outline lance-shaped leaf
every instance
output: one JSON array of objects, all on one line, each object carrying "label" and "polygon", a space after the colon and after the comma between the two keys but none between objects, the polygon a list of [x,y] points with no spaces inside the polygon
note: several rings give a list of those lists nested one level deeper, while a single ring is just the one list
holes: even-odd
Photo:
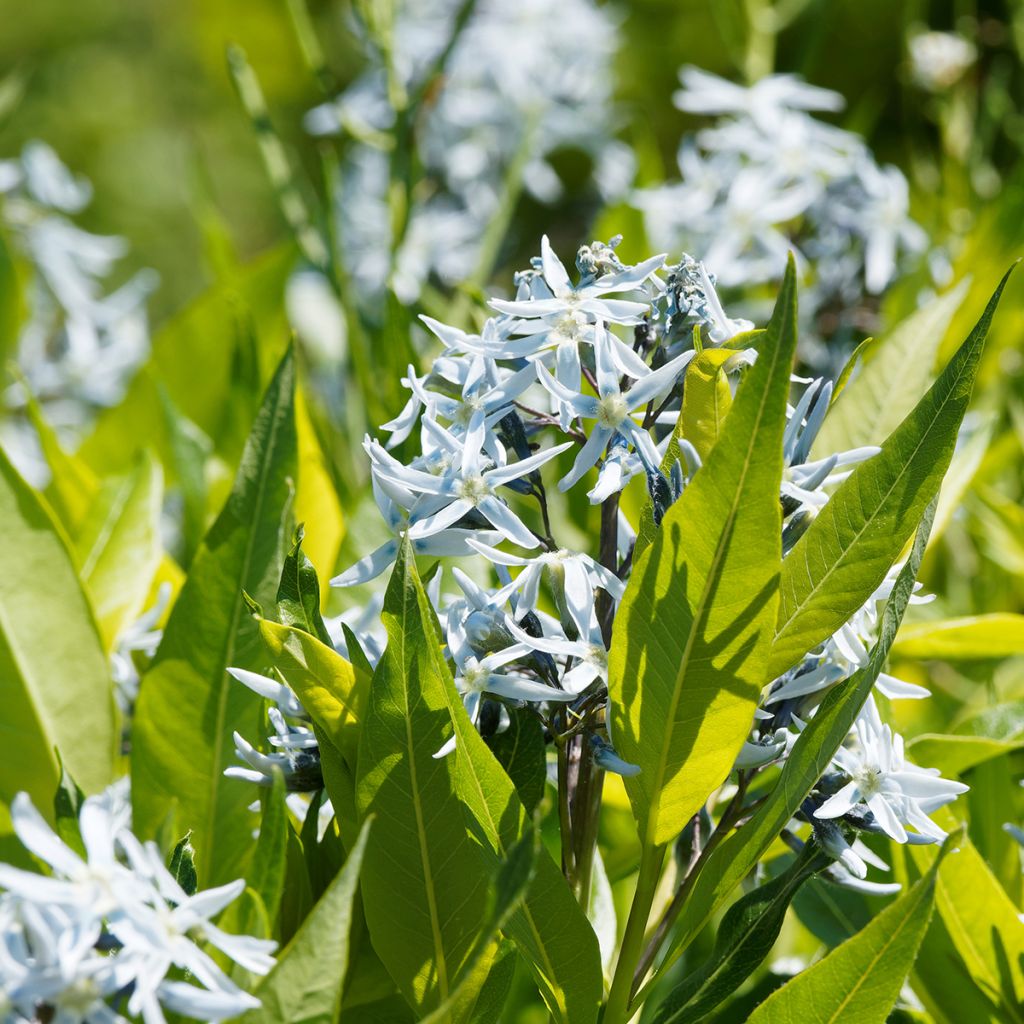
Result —
[{"label": "lance-shaped leaf", "polygon": [[686,370],[683,400],[680,418],[682,436],[693,444],[702,460],[706,460],[717,441],[724,427],[725,418],[732,406],[732,393],[725,370],[725,364],[737,354],[729,348],[705,349],[692,360]]},{"label": "lance-shaped leaf", "polygon": [[143,609],[162,556],[160,521],[163,493],[162,472],[159,465],[147,454],[126,478],[107,482],[94,499],[76,540],[81,577],[91,597],[106,649],[111,651],[119,634],[136,619]]},{"label": "lance-shaped leaf", "polygon": [[[706,349],[693,359],[686,370],[681,411],[660,467],[663,474],[669,477],[676,462],[686,463],[680,443],[683,438],[693,444],[702,461],[706,460],[723,429],[726,416],[732,406],[732,391],[726,373],[726,364],[738,356],[737,350],[755,342],[760,343],[765,331],[755,330],[737,335],[721,348]],[[653,541],[657,531],[652,501],[648,499],[641,510],[634,551],[634,562]]]},{"label": "lance-shaped leaf", "polygon": [[[884,1024],[898,997],[928,926],[935,899],[935,874],[941,855],[927,874],[907,892],[885,909],[860,932],[769,996],[748,1019],[748,1024]],[[942,852],[950,848],[948,839]]]},{"label": "lance-shaped leaf", "polygon": [[926,547],[935,507],[933,503],[926,511],[909,558],[898,577],[884,610],[878,639],[866,666],[846,681],[832,688],[796,741],[768,798],[741,830],[726,838],[712,853],[694,884],[673,941],[674,951],[669,960],[675,959],[752,869],[789,822],[813,787],[828,769],[834,755],[845,740],[882,669],[912,593],[917,571]]},{"label": "lance-shaped leaf", "polygon": [[827,458],[831,453],[867,445],[880,445],[913,408],[932,381],[940,346],[950,324],[965,295],[969,281],[965,279],[953,289],[922,306],[864,352],[860,372],[841,390],[815,440],[812,458]]},{"label": "lance-shaped leaf", "polygon": [[[513,940],[530,969],[552,1017],[563,1024],[591,1024],[596,1018],[603,985],[599,945],[593,930],[560,871],[543,848],[537,854],[534,876],[523,902],[504,926],[505,934]],[[452,759],[458,796],[468,811],[468,823],[492,872],[497,872],[510,859],[512,851],[532,827],[513,783],[470,721],[445,664],[445,691],[457,742]],[[414,578],[429,619],[435,644],[440,645],[440,629],[418,581]]]},{"label": "lance-shaped leaf", "polygon": [[530,834],[515,844],[510,851],[509,858],[498,870],[486,917],[477,940],[476,949],[461,978],[444,1002],[422,1020],[420,1024],[444,1024],[453,1012],[457,1012],[464,993],[472,982],[479,967],[489,969],[494,957],[494,945],[502,928],[524,899],[531,880],[539,843],[538,835]]},{"label": "lance-shaped leaf", "polygon": [[296,530],[293,545],[285,561],[277,594],[277,608],[282,623],[295,626],[314,636],[327,646],[332,646],[332,641],[322,618],[320,608],[321,601],[319,581],[315,567],[302,548],[304,537],[304,527],[300,524]]},{"label": "lance-shaped leaf", "polygon": [[312,720],[319,745],[324,782],[346,842],[354,841],[358,826],[355,804],[355,783],[360,724],[372,676],[365,666],[354,665],[305,630],[296,626],[286,626],[257,617],[260,634],[274,666],[289,683]]},{"label": "lance-shaped leaf", "polygon": [[365,706],[371,683],[370,676],[301,627],[280,624],[259,617],[258,624],[261,638],[276,667],[295,692],[304,708],[338,750],[353,773],[356,769],[359,740],[359,724],[365,712]]},{"label": "lance-shaped leaf", "polygon": [[373,814],[378,820],[371,834],[362,883],[364,908],[374,948],[412,1007],[422,1015],[448,999],[470,958],[486,912],[489,873],[475,841],[469,835],[463,806],[455,790],[452,759],[433,755],[449,740],[452,726],[445,690],[441,652],[430,619],[431,612],[407,547],[400,554],[387,589],[382,616],[389,641],[372,680],[361,729],[356,786],[357,809],[362,816]]},{"label": "lance-shaped leaf", "polygon": [[737,989],[767,957],[780,933],[789,905],[805,881],[832,862],[831,858],[809,843],[796,861],[775,878],[744,896],[729,908],[719,928],[710,958],[669,995],[654,1015],[651,1024],[691,1024],[702,1019]]},{"label": "lance-shaped leaf", "polygon": [[609,659],[609,685],[614,742],[622,757],[642,769],[625,783],[645,843],[662,845],[674,837],[727,775],[749,730],[758,695],[766,679],[763,668],[771,646],[781,554],[779,493],[789,377],[796,343],[796,272],[791,263],[757,360],[741,384],[723,430],[708,459],[664,518],[654,542],[637,563],[617,616]]},{"label": "lance-shaped leaf", "polygon": [[[958,852],[943,860],[924,847],[907,847],[904,855],[916,864],[918,870],[934,874],[938,866],[936,907],[954,948],[968,969],[972,982],[1002,1010],[1001,1018],[1017,1023],[1024,1021],[1024,926],[1018,918],[1019,910],[1006,893],[973,843],[964,836],[957,844]],[[946,829],[956,828],[956,819],[947,807],[932,814],[939,826]]]},{"label": "lance-shaped leaf", "polygon": [[366,851],[368,837],[375,824],[368,818],[342,869],[311,911],[296,934],[279,956],[277,964],[255,991],[263,1006],[241,1017],[242,1024],[334,1024],[338,1021],[349,960],[350,931],[353,919],[353,906]]},{"label": "lance-shaped leaf", "polygon": [[116,739],[115,712],[110,674],[93,614],[74,569],[65,537],[36,493],[26,484],[0,449],[0,588],[0,689],[3,695],[0,717],[0,800],[9,802],[18,791],[27,790],[37,807],[48,806],[60,781],[61,768],[55,751],[59,749],[65,767],[87,794],[98,791],[112,780]]},{"label": "lance-shaped leaf", "polygon": [[1024,615],[1005,612],[951,619],[913,623],[905,626],[900,630],[893,647],[893,656],[920,659],[965,660],[1006,658],[1024,654]]},{"label": "lance-shaped leaf", "polygon": [[237,878],[251,847],[251,788],[223,776],[224,769],[234,762],[233,731],[258,735],[262,707],[261,698],[227,676],[228,666],[261,671],[266,662],[256,625],[244,606],[243,591],[268,604],[273,598],[281,573],[283,550],[291,531],[287,521],[296,463],[296,444],[293,417],[294,364],[290,350],[277,369],[257,416],[229,499],[197,552],[152,666],[142,681],[134,725],[132,759],[134,823],[142,836],[153,835],[173,807],[178,834],[191,827],[200,880],[204,886]]},{"label": "lance-shaped leaf", "polygon": [[929,391],[882,445],[881,453],[860,464],[839,488],[790,552],[783,565],[776,637],[769,668],[769,677],[778,676],[798,662],[804,654],[839,629],[878,587],[914,530],[926,506],[935,495],[953,454],[960,425],[968,405],[987,332],[1007,278],[1007,272],[973,331],[947,365]]}]

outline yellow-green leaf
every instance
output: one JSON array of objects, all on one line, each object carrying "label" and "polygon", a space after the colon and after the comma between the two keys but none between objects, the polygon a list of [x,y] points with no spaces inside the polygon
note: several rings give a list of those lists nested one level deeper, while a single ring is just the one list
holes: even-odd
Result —
[{"label": "yellow-green leaf", "polygon": [[25,483],[0,449],[0,566],[0,690],[3,694],[0,721],[0,799],[8,803],[20,789],[28,792],[38,808],[49,807],[61,776],[56,747],[70,776],[87,792],[94,793],[112,781],[117,730],[111,676],[93,615],[73,566],[65,538],[38,495]]},{"label": "yellow-green leaf", "polygon": [[625,783],[643,837],[648,844],[661,845],[672,839],[727,775],[750,728],[770,648],[781,558],[779,492],[789,379],[796,342],[796,275],[791,263],[756,363],[741,384],[719,440],[679,500],[669,509],[650,548],[639,558],[617,616],[609,659],[612,736],[621,756],[642,769]]}]

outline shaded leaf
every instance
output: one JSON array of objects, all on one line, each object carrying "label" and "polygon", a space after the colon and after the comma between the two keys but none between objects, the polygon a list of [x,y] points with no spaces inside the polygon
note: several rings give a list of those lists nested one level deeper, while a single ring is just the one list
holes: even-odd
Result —
[{"label": "shaded leaf", "polygon": [[341,871],[309,913],[301,927],[279,956],[277,964],[254,992],[264,1005],[242,1017],[243,1024],[334,1024],[338,1020],[349,959],[349,935],[353,917],[353,906],[366,852],[368,836],[373,830],[373,819],[367,819]]},{"label": "shaded leaf", "polygon": [[777,939],[790,904],[804,883],[833,860],[809,843],[797,860],[778,876],[744,896],[730,907],[719,926],[713,951],[708,959],[666,998],[652,1018],[652,1024],[689,1024],[702,1019],[744,983],[769,954]]},{"label": "shaded leaf", "polygon": [[748,1024],[836,1024],[855,1021],[859,1024],[884,1024],[898,997],[929,923],[935,898],[935,873],[940,857],[931,871],[912,888],[880,913],[859,933],[770,995],[748,1019]]}]

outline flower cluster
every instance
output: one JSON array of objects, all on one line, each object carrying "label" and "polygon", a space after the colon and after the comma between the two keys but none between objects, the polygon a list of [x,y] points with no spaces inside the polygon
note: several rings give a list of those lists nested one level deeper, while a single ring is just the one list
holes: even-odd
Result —
[{"label": "flower cluster", "polygon": [[238,988],[205,948],[255,974],[266,974],[273,965],[274,942],[226,933],[211,920],[243,892],[244,880],[201,892],[186,887],[165,866],[155,843],[141,844],[130,830],[126,787],[117,783],[100,796],[84,799],[77,822],[81,853],[51,829],[23,792],[10,805],[14,830],[25,847],[52,872],[47,876],[0,864],[0,936],[0,1019],[13,1024],[44,1020],[67,1024],[113,1024],[124,1021],[123,1013],[142,1018],[148,1024],[165,1024],[165,1011],[208,1022],[230,1018],[260,1005],[257,999]]},{"label": "flower cluster", "polygon": [[[417,554],[460,559],[460,565],[435,573],[427,590],[444,630],[447,656],[470,718],[483,729],[502,729],[511,711],[527,706],[542,717],[550,735],[585,735],[597,765],[626,775],[639,770],[618,758],[606,721],[609,628],[631,569],[634,527],[619,509],[619,495],[635,476],[646,483],[656,523],[702,465],[696,449],[676,432],[686,369],[698,352],[722,346],[733,355],[720,360],[731,380],[757,357],[745,334],[751,324],[727,317],[705,264],[685,255],[673,266],[661,255],[632,266],[621,263],[612,244],[594,242],[578,251],[573,276],[545,238],[531,267],[516,276],[515,298],[490,300],[495,314],[475,334],[424,318],[444,349],[424,375],[408,370],[409,403],[385,428],[391,435],[387,444],[365,439],[376,502],[392,538],[332,580],[339,588],[368,583],[391,566],[405,537]],[[926,815],[966,788],[905,761],[902,740],[883,723],[873,699],[801,814],[840,861],[832,870],[836,879],[860,885],[871,855],[853,833],[881,831],[899,842],[933,841],[943,835]],[[865,665],[878,623],[877,609],[892,591],[895,569],[859,613],[790,672],[768,685],[735,769],[747,777],[783,760],[826,691]],[[831,382],[793,378],[804,390],[790,410],[783,441],[783,547],[789,549],[854,465],[877,455],[879,448],[865,447],[811,459],[811,449],[831,402]],[[320,786],[317,745],[300,702],[284,681],[235,671],[236,678],[274,703],[269,755],[236,736],[237,752],[247,767],[228,769],[231,775],[266,784],[280,767],[293,791]],[[549,505],[574,487],[584,487],[590,503],[602,507],[600,551],[576,551],[555,539]],[[357,622],[349,612],[347,625],[373,663],[381,644],[370,614]],[[886,698],[924,698],[928,691],[883,673],[876,688]],[[548,491],[541,470],[558,467],[558,491]],[[420,453],[399,459],[418,429]],[[557,434],[559,443],[543,445],[545,434]]]},{"label": "flower cluster", "polygon": [[[342,134],[348,144],[337,200],[347,266],[361,296],[377,296],[388,282],[403,300],[413,300],[431,275],[449,286],[470,279],[479,263],[483,241],[504,202],[513,201],[520,185],[542,202],[555,202],[564,188],[548,157],[558,149],[584,150],[593,159],[595,183],[606,199],[622,194],[632,181],[633,159],[628,146],[610,139],[612,74],[611,63],[616,47],[616,23],[608,8],[587,0],[569,0],[554,19],[545,0],[528,0],[512,5],[486,0],[472,6],[465,24],[459,24],[467,6],[456,0],[398,3],[385,48],[366,25],[355,26],[367,53],[367,68],[337,99],[311,110],[305,127],[315,135]],[[415,158],[426,175],[401,237],[396,237],[387,193],[393,136],[403,103],[428,86],[440,61],[444,72],[436,93],[427,96],[416,125]]]},{"label": "flower cluster", "polygon": [[[19,159],[0,162],[0,222],[32,269],[26,297],[31,314],[18,339],[16,365],[30,393],[42,406],[48,421],[64,439],[76,440],[97,409],[118,403],[126,383],[150,350],[146,300],[156,283],[153,271],[141,271],[111,292],[106,282],[128,249],[123,238],[94,235],[77,226],[71,218],[87,207],[92,195],[88,182],[74,176],[46,143],[33,142],[26,145]],[[47,474],[32,431],[22,418],[5,418],[3,444],[30,480],[43,484]],[[23,410],[27,399],[19,383],[6,390],[5,404],[13,410]]]},{"label": "flower cluster", "polygon": [[902,257],[922,251],[927,240],[922,229],[908,217],[908,182],[895,166],[879,166],[861,137],[812,116],[812,112],[836,112],[844,106],[840,94],[807,84],[794,75],[773,74],[747,88],[688,65],[680,71],[682,87],[674,96],[676,106],[687,113],[718,118],[713,125],[683,138],[677,154],[681,181],[635,190],[633,201],[644,214],[648,237],[657,247],[682,247],[705,253],[705,262],[724,288],[738,288],[781,280],[788,252],[793,249],[804,272],[813,275],[803,293],[805,306],[814,314],[828,307],[850,310],[866,293],[879,294],[900,271]]}]

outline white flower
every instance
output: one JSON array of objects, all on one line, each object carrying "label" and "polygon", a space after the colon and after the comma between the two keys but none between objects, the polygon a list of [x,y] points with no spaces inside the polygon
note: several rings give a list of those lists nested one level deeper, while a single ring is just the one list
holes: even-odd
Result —
[{"label": "white flower", "polygon": [[598,397],[572,392],[554,379],[541,363],[536,364],[538,377],[543,385],[575,416],[596,421],[570,472],[559,483],[559,489],[566,490],[578,481],[598,460],[614,436],[618,434],[634,447],[648,469],[657,470],[660,459],[657,450],[648,432],[634,422],[630,415],[671,388],[694,355],[693,351],[684,353],[639,380],[625,391],[621,388],[620,377],[604,325],[599,323],[595,329],[594,344],[598,391]]},{"label": "white flower", "polygon": [[772,131],[785,114],[792,111],[839,111],[845,105],[842,96],[836,92],[811,85],[792,74],[775,74],[764,77],[752,86],[745,87],[693,66],[686,66],[680,70],[679,76],[683,87],[673,95],[674,104],[683,111],[701,114],[728,114],[749,116],[762,130]]},{"label": "white flower", "polygon": [[496,565],[523,567],[517,577],[496,595],[496,603],[502,604],[516,595],[514,618],[520,621],[528,612],[537,611],[541,579],[545,577],[549,580],[557,603],[564,608],[581,633],[587,631],[593,611],[595,586],[603,589],[617,601],[622,599],[626,584],[611,571],[583,553],[560,549],[529,558],[512,555],[472,539],[469,545]]},{"label": "white flower", "polygon": [[977,51],[974,45],[962,37],[952,33],[936,31],[928,31],[913,36],[908,43],[914,77],[927,91],[938,92],[947,89],[958,81],[976,59]]},{"label": "white flower", "polygon": [[873,701],[869,700],[855,724],[856,742],[850,747],[841,748],[832,760],[850,779],[840,790],[824,802],[815,812],[816,817],[824,819],[841,817],[860,805],[870,812],[878,826],[891,838],[900,843],[908,842],[907,826],[913,827],[920,836],[932,841],[941,841],[947,834],[928,817],[928,813],[949,802],[969,788],[965,784],[941,778],[937,769],[920,768],[905,759],[902,738],[880,722]]},{"label": "white flower", "polygon": [[426,514],[409,527],[409,536],[414,540],[425,539],[449,529],[474,509],[506,538],[526,548],[538,547],[538,540],[519,518],[496,494],[496,488],[529,475],[571,445],[567,442],[509,465],[488,468],[482,457],[486,423],[479,419],[466,433],[463,444],[449,469],[440,476],[402,465],[391,459],[382,459],[382,449],[373,450],[380,460],[374,467],[376,479],[383,485],[392,484],[426,500],[415,509],[425,508]]}]

